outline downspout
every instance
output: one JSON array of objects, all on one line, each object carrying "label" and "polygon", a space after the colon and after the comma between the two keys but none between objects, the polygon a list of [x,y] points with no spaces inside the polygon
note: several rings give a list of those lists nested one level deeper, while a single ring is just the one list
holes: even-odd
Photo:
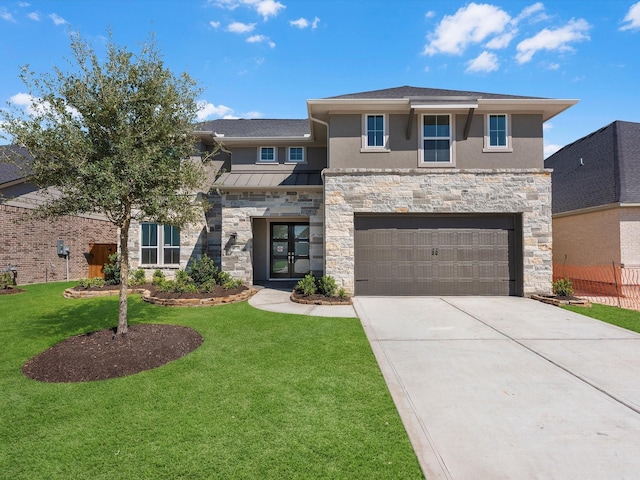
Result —
[{"label": "downspout", "polygon": [[[323,222],[323,275],[327,274],[326,270],[326,190],[323,186],[323,207],[325,210],[323,213],[323,218],[325,218]],[[327,158],[327,168],[329,168],[330,160],[329,151],[330,153],[329,144],[329,123],[309,115],[309,119],[313,122],[315,122],[325,126],[326,130]],[[324,185],[324,176],[325,175],[321,174],[323,183]]]}]

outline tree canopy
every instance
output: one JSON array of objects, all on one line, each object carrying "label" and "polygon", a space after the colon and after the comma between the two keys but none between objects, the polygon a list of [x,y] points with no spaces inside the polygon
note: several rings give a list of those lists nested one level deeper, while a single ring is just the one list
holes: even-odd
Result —
[{"label": "tree canopy", "polygon": [[104,214],[120,231],[120,250],[122,269],[118,333],[126,333],[128,323],[126,297],[128,265],[128,235],[132,219],[147,219],[176,226],[194,221],[203,212],[195,193],[204,177],[202,162],[191,159],[196,144],[192,134],[198,108],[197,98],[200,92],[195,81],[186,73],[176,76],[164,64],[152,36],[136,54],[115,44],[110,34],[104,59],[100,58],[92,47],[77,34],[71,34],[70,70],[54,67],[52,72],[37,74],[27,66],[22,67],[20,76],[27,89],[31,104],[26,111],[11,105],[9,110],[0,110],[3,128],[9,135],[13,143],[25,147],[32,158],[28,179],[41,188],[55,191],[37,211],[43,218],[92,212]]}]

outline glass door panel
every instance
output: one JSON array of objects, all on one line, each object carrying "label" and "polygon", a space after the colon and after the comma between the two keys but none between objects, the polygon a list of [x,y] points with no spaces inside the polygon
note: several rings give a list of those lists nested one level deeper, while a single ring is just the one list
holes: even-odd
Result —
[{"label": "glass door panel", "polygon": [[307,274],[310,270],[309,243],[309,223],[270,223],[270,278],[300,278]]}]

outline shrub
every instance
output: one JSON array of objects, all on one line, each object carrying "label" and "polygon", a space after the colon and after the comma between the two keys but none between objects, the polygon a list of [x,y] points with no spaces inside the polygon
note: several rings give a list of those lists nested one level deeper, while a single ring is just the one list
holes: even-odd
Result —
[{"label": "shrub", "polygon": [[215,265],[212,259],[205,254],[204,254],[201,259],[191,262],[187,268],[186,271],[189,276],[197,286],[202,286],[212,281],[216,282],[220,271]]},{"label": "shrub", "polygon": [[175,277],[175,281],[176,283],[185,284],[192,283],[191,279],[185,270],[180,269],[176,272]]},{"label": "shrub", "polygon": [[329,297],[334,297],[336,293],[337,287],[336,281],[332,276],[324,275],[317,281],[317,285],[319,293]]},{"label": "shrub", "polygon": [[342,299],[346,299],[348,295],[347,294],[345,289],[344,288],[340,288],[337,293],[339,298]]},{"label": "shrub", "polygon": [[109,262],[104,265],[105,285],[116,285],[121,283],[121,277],[120,273],[121,269],[120,257],[118,253],[114,253],[108,257]]},{"label": "shrub", "polygon": [[564,279],[559,279],[552,283],[553,290],[556,295],[561,296],[573,296],[574,290],[572,282],[567,278],[562,278]]},{"label": "shrub", "polygon": [[296,284],[295,290],[306,295],[314,295],[317,291],[316,280],[312,273],[310,272]]},{"label": "shrub", "polygon": [[6,289],[10,287],[8,286],[12,286],[16,284],[15,283],[11,272],[0,272],[0,289]]},{"label": "shrub", "polygon": [[159,269],[157,269],[153,272],[152,279],[152,285],[157,286],[161,286],[166,280],[164,273]]},{"label": "shrub", "polygon": [[134,271],[132,275],[129,283],[132,285],[142,285],[146,283],[146,277],[145,270],[142,268],[138,268],[138,269]]},{"label": "shrub", "polygon": [[101,287],[105,285],[105,280],[99,277],[95,277],[93,278],[82,279],[77,284],[83,288],[92,288]]},{"label": "shrub", "polygon": [[229,290],[231,290],[239,287],[243,285],[243,281],[239,279],[233,279],[229,280],[223,284],[224,289]]},{"label": "shrub", "polygon": [[233,280],[230,274],[226,272],[222,271],[220,271],[217,276],[216,281],[217,284],[222,285],[226,284],[228,282]]}]

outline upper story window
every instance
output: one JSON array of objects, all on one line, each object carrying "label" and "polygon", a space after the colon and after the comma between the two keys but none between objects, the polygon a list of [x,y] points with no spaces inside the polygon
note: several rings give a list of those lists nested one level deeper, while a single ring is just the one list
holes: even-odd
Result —
[{"label": "upper story window", "polygon": [[259,147],[258,152],[258,163],[278,163],[277,156],[277,151],[276,147]]},{"label": "upper story window", "polygon": [[484,151],[499,151],[508,152],[512,151],[510,129],[510,119],[508,114],[487,114],[485,118],[485,126]]},{"label": "upper story window", "polygon": [[140,256],[142,265],[176,265],[180,263],[180,229],[177,227],[152,223],[141,223],[141,254]]},{"label": "upper story window", "polygon": [[422,163],[445,164],[452,164],[452,133],[451,116],[446,114],[439,114],[435,115],[423,115],[422,130]]},{"label": "upper story window", "polygon": [[362,151],[388,151],[388,116],[383,114],[365,114],[363,118]]},{"label": "upper story window", "polygon": [[305,163],[305,147],[289,147],[288,150],[287,163]]}]

